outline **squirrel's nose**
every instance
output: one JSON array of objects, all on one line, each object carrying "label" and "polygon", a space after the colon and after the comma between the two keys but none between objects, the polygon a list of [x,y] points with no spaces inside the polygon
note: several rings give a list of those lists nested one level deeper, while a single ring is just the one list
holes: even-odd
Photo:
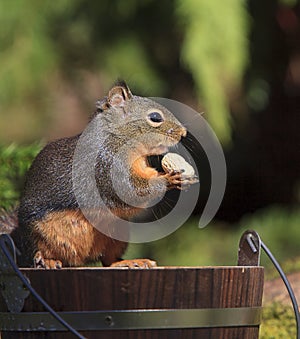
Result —
[{"label": "squirrel's nose", "polygon": [[180,136],[182,137],[186,137],[187,133],[187,131],[185,127],[181,127],[179,131]]},{"label": "squirrel's nose", "polygon": [[187,132],[186,128],[182,127],[179,130],[175,128],[176,129],[172,128],[168,129],[167,132],[169,134],[178,133],[180,136],[185,137],[186,137],[187,133]]}]

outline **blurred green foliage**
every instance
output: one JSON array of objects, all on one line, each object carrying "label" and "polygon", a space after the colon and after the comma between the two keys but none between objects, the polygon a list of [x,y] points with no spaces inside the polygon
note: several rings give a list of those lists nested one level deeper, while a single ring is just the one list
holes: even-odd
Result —
[{"label": "blurred green foliage", "polygon": [[198,96],[203,103],[208,113],[207,116],[218,137],[224,142],[228,141],[231,131],[228,96],[239,87],[248,59],[249,42],[248,38],[249,24],[249,19],[245,1],[233,0],[222,2],[189,0],[187,1],[178,1],[178,14],[183,18],[185,30],[185,36],[183,44],[183,59],[191,71],[196,84]]},{"label": "blurred green foliage", "polygon": [[288,306],[278,303],[274,303],[263,308],[263,313],[262,322],[260,330],[260,339],[279,339],[296,338],[296,329],[295,316],[292,307]]},{"label": "blurred green foliage", "polygon": [[[228,104],[228,95],[239,85],[247,63],[248,53],[248,15],[243,1],[235,0],[225,3],[213,2],[209,0],[179,2],[167,1],[160,3],[153,1],[115,1],[87,2],[83,0],[40,1],[34,0],[27,2],[25,7],[22,0],[0,2],[0,19],[2,28],[0,34],[0,118],[9,118],[10,113],[21,123],[22,127],[33,133],[51,111],[51,97],[60,82],[66,82],[79,93],[83,91],[80,72],[86,70],[99,75],[99,80],[108,86],[118,78],[126,78],[138,92],[153,96],[166,94],[166,88],[174,86],[166,76],[167,69],[172,73],[176,73],[179,67],[186,65],[194,79],[199,100],[203,101],[209,119],[218,136],[224,141],[229,140],[231,131]],[[183,63],[176,64],[181,54]],[[3,124],[2,135],[5,135],[5,124]]]},{"label": "blurred green foliage", "polygon": [[10,146],[6,146],[0,145],[0,207],[7,209],[14,207],[18,202],[23,185],[24,181],[24,177],[26,172],[34,158],[41,148],[41,145],[36,143],[31,145],[25,146],[19,146],[15,144],[11,144]]},{"label": "blurred green foliage", "polygon": [[38,1],[29,1],[25,7],[23,1],[18,0],[14,1],[0,1],[0,19],[1,23],[0,40],[1,59],[0,76],[0,99],[1,105],[10,104],[12,102],[21,102],[28,96],[37,92],[41,93],[41,84],[45,81],[45,76],[49,71],[53,69],[58,61],[57,56],[54,52],[51,40],[47,34],[49,19],[54,8],[61,5],[53,6],[53,2],[48,2],[47,6]]},{"label": "blurred green foliage", "polygon": [[[99,83],[107,88],[118,78],[125,78],[137,93],[152,96],[164,96],[170,94],[173,90],[182,94],[182,98],[187,97],[186,91],[185,72],[193,79],[197,99],[204,107],[206,115],[219,138],[224,144],[230,140],[232,129],[229,108],[231,99],[238,96],[244,90],[242,82],[244,80],[250,56],[250,36],[252,21],[249,12],[250,1],[231,0],[224,2],[217,2],[208,0],[166,1],[159,3],[153,0],[142,1],[134,0],[125,1],[118,0],[114,1],[104,0],[100,2],[79,0],[42,1],[34,0],[26,2],[26,7],[22,0],[0,1],[0,116],[3,121],[0,130],[1,138],[20,135],[23,140],[45,135],[41,126],[45,126],[53,108],[53,101],[59,100],[54,96],[60,94],[58,86],[67,85],[84,103],[88,85],[84,83],[83,74],[87,72],[97,77]],[[262,72],[258,62],[249,96],[252,101],[254,96],[260,100],[260,93],[255,80],[270,71],[267,66]],[[282,0],[278,2],[286,6],[295,6],[297,0]],[[264,47],[269,50],[271,46],[269,40],[257,47]],[[268,3],[261,6],[267,10],[272,10],[272,6]],[[11,121],[19,122],[12,127]],[[262,27],[267,33],[269,28]],[[188,94],[194,100],[193,93]]]}]

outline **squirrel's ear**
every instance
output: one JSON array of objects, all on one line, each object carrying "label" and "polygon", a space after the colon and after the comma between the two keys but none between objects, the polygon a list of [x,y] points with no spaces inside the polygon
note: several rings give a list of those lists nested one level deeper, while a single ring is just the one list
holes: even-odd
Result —
[{"label": "squirrel's ear", "polygon": [[103,98],[102,100],[98,100],[96,103],[96,107],[98,112],[102,112],[106,110],[110,107],[122,107],[126,101],[131,99],[132,98],[132,94],[129,88],[125,82],[123,81],[118,81],[114,86],[109,92],[107,97]]},{"label": "squirrel's ear", "polygon": [[132,94],[129,88],[126,83],[123,80],[122,82],[118,82],[109,92],[108,97],[108,104],[113,107],[122,107],[126,101],[130,100],[132,98]]}]

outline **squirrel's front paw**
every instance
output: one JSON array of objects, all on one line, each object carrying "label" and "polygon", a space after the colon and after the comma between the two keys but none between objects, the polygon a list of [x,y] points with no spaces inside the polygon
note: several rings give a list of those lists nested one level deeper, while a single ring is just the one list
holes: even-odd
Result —
[{"label": "squirrel's front paw", "polygon": [[34,262],[34,268],[51,269],[61,269],[62,267],[62,262],[58,260],[49,259],[45,259],[42,254],[41,251],[38,251],[35,255],[33,260]]},{"label": "squirrel's front paw", "polygon": [[122,260],[114,263],[109,267],[119,267],[138,268],[145,268],[147,269],[152,268],[157,266],[156,262],[149,259],[135,259],[131,260]]},{"label": "squirrel's front paw", "polygon": [[178,154],[174,153],[168,153],[162,158],[161,163],[162,167],[165,173],[167,173],[162,176],[167,180],[169,188],[176,188],[182,190],[187,188],[191,185],[199,182],[195,174],[194,168],[187,162],[186,162],[184,158]]},{"label": "squirrel's front paw", "polygon": [[168,184],[168,186],[172,187],[176,187],[181,184],[182,180],[182,175],[181,171],[171,171],[162,176],[167,180]]},{"label": "squirrel's front paw", "polygon": [[198,179],[195,177],[186,177],[181,174],[184,172],[180,171],[171,171],[171,172],[164,174],[163,177],[167,180],[169,189],[170,188],[174,188],[178,189],[183,190],[189,187],[190,185],[198,182]]}]

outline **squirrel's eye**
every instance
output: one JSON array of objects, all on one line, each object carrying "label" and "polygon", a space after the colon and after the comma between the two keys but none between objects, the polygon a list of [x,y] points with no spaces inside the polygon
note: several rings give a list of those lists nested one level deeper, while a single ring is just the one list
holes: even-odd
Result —
[{"label": "squirrel's eye", "polygon": [[161,114],[157,112],[153,112],[149,114],[149,119],[153,122],[158,122],[156,123],[163,122],[163,118]]},{"label": "squirrel's eye", "polygon": [[164,117],[163,117],[162,113],[161,113],[157,111],[153,111],[148,114],[148,117],[149,123],[155,127],[157,127],[161,125],[164,121]]}]

